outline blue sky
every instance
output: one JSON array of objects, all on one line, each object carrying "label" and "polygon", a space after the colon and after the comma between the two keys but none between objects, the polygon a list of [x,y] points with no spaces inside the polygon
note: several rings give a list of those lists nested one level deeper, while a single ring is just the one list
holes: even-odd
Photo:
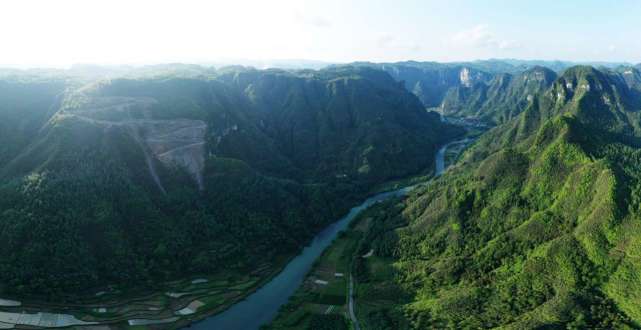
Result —
[{"label": "blue sky", "polygon": [[205,62],[234,59],[309,59],[333,62],[418,60],[451,61],[493,58],[552,59],[579,61],[616,61],[641,62],[641,1],[551,0],[536,1],[498,0],[475,1],[361,0],[327,0],[215,1],[183,0],[179,1],[147,0],[128,1],[66,0],[11,0],[0,3],[0,39],[3,45],[0,55],[0,65],[35,66],[67,66],[73,63],[114,63]]}]

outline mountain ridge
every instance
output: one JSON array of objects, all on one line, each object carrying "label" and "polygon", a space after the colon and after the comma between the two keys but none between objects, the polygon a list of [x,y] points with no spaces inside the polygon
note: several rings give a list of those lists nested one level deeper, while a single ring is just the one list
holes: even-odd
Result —
[{"label": "mountain ridge", "polygon": [[[383,216],[371,215],[385,228],[385,222],[408,224],[402,228],[391,227],[369,240],[359,251],[374,250],[374,255],[395,270],[390,280],[396,287],[396,296],[407,297],[397,303],[371,310],[362,317],[370,323],[383,318],[398,328],[486,328],[501,327],[509,329],[536,328],[637,328],[639,320],[637,281],[631,274],[640,267],[631,254],[638,249],[638,236],[634,230],[639,218],[637,196],[639,189],[636,137],[639,133],[633,120],[641,108],[635,107],[634,95],[619,73],[582,66],[569,68],[543,93],[536,97],[520,115],[494,128],[478,140],[448,172],[422,189],[398,206],[389,205]],[[367,270],[372,266],[359,267],[361,282],[369,293],[359,299],[380,299],[384,283]]]}]

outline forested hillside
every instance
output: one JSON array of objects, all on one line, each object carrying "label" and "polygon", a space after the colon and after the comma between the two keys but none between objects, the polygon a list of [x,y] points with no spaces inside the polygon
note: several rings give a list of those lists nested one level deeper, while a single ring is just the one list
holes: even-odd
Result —
[{"label": "forested hillside", "polygon": [[[641,106],[636,71],[631,68],[609,71],[580,66],[567,69],[546,91],[535,98],[520,115],[484,135],[446,174],[422,188],[401,204],[393,204],[372,214],[375,225],[361,252],[374,248],[375,258],[360,260],[357,269],[360,285],[361,319],[372,328],[488,328],[603,329],[636,328],[641,325],[639,259],[641,190],[639,152],[641,133],[639,127]],[[381,268],[391,273],[381,280]]]},{"label": "forested hillside", "polygon": [[176,66],[155,74],[142,73],[128,78],[94,81],[89,76],[56,78],[48,75],[35,80],[8,74],[0,83],[0,237],[0,293],[12,295],[34,294],[62,301],[112,284],[124,289],[134,286],[151,288],[169,279],[231,270],[247,272],[296,253],[320,228],[342,216],[349,206],[381,182],[430,171],[437,146],[460,134],[462,130],[441,122],[438,114],[426,112],[417,98],[383,72],[365,68],[344,68],[296,72],[231,68],[216,71]]}]

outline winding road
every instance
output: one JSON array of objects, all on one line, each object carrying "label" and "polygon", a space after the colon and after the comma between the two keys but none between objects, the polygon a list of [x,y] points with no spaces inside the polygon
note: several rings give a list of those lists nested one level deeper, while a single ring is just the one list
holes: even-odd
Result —
[{"label": "winding road", "polygon": [[[468,143],[474,140],[468,138],[463,139],[450,142],[441,147],[436,154],[435,161],[435,177],[440,175],[446,170],[445,161],[445,156],[447,149],[451,146],[464,143]],[[350,272],[349,289],[349,295],[348,306],[349,316],[355,330],[360,330],[360,326],[358,320],[356,316],[354,307],[355,303],[354,292],[354,282],[352,274]],[[409,187],[410,189],[414,187]]]},{"label": "winding road", "polygon": [[357,318],[354,311],[354,295],[353,293],[354,283],[352,274],[350,274],[349,293],[349,301],[348,305],[350,318],[352,322],[353,326],[355,330],[360,330],[360,326]]}]

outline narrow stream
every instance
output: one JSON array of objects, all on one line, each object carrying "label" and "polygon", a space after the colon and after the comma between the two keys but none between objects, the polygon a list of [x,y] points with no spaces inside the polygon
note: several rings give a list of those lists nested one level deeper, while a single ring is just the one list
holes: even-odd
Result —
[{"label": "narrow stream", "polygon": [[[359,205],[352,208],[346,216],[331,224],[318,234],[309,246],[303,249],[302,253],[290,261],[282,271],[269,282],[250,295],[246,299],[235,304],[223,312],[191,325],[190,329],[203,330],[234,330],[238,329],[249,330],[259,329],[261,325],[269,323],[277,314],[281,306],[285,304],[301,284],[315,261],[320,257],[322,253],[332,242],[339,232],[345,230],[351,221],[363,210],[375,203],[397,196],[404,196],[415,187],[410,186],[393,191],[378,194],[369,198]],[[448,147],[455,144],[471,142],[468,138],[448,143],[439,149],[436,155],[435,175],[441,175],[445,169],[445,154]]]}]

